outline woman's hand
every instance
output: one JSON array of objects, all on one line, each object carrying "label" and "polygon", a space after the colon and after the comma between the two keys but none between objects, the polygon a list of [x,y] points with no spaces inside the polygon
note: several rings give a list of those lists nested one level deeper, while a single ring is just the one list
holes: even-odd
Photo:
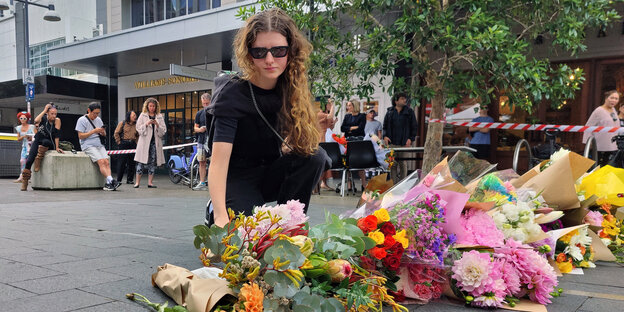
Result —
[{"label": "woman's hand", "polygon": [[65,152],[63,150],[57,147],[56,150],[57,152],[62,154]]},{"label": "woman's hand", "polygon": [[222,216],[224,217],[215,218],[215,225],[222,228],[226,226],[230,221],[228,217],[226,216]]}]

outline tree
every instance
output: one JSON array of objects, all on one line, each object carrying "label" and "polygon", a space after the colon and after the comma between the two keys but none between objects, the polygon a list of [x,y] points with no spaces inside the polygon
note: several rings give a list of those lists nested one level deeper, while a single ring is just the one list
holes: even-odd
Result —
[{"label": "tree", "polygon": [[[455,0],[260,0],[260,10],[277,6],[287,11],[307,34],[314,47],[309,74],[314,95],[330,94],[342,99],[354,94],[362,98],[369,97],[376,86],[390,93],[405,92],[415,99],[423,100],[432,104],[431,118],[442,119],[445,107],[455,107],[465,95],[480,99],[483,106],[489,104],[496,95],[503,93],[508,96],[510,105],[529,111],[546,99],[556,106],[564,100],[572,98],[584,80],[580,69],[573,69],[564,64],[554,65],[547,59],[532,58],[533,42],[538,38],[549,44],[551,53],[567,53],[573,55],[587,48],[583,42],[587,30],[603,27],[619,17],[613,7],[618,0]],[[438,162],[441,152],[443,123],[428,123],[423,169],[426,173]],[[411,77],[393,77],[396,69],[403,62],[411,71]],[[254,13],[256,7],[242,8],[239,14],[244,17]]]}]

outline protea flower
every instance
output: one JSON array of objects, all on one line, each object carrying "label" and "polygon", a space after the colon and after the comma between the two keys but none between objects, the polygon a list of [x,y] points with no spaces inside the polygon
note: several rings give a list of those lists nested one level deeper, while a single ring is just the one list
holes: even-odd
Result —
[{"label": "protea flower", "polygon": [[328,269],[327,273],[330,275],[332,282],[340,282],[346,278],[350,277],[353,271],[351,265],[348,261],[341,259],[336,259],[328,262]]}]

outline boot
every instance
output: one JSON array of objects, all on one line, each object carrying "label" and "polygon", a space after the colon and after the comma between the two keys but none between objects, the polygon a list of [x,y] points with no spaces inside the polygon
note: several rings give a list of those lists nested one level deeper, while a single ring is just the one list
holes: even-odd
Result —
[{"label": "boot", "polygon": [[22,173],[22,180],[21,191],[27,191],[27,189],[30,177],[31,177],[31,170],[27,169],[24,169]]},{"label": "boot", "polygon": [[41,144],[38,148],[38,152],[36,157],[34,161],[34,172],[38,172],[40,169],[41,162],[49,148],[44,146],[41,146]]}]

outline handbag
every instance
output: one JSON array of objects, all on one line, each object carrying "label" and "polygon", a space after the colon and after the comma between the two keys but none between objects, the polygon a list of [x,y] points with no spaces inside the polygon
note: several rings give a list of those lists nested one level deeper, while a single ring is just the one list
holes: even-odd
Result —
[{"label": "handbag", "polygon": [[[102,136],[103,135],[98,134],[98,136],[102,145],[105,147],[106,147],[107,141],[106,137]],[[88,116],[89,115],[85,115],[83,116],[87,119],[94,129],[98,128],[96,127]]]}]

